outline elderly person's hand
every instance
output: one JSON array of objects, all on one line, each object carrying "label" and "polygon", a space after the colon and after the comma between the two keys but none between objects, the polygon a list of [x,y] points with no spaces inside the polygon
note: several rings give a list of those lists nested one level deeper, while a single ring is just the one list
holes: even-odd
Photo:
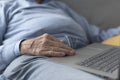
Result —
[{"label": "elderly person's hand", "polygon": [[70,48],[64,44],[64,43],[52,36],[48,34],[44,34],[38,37],[22,41],[20,46],[20,50],[22,54],[29,54],[39,56],[45,56],[56,57],[60,57],[68,55],[74,55],[75,53],[75,51],[71,48]]}]

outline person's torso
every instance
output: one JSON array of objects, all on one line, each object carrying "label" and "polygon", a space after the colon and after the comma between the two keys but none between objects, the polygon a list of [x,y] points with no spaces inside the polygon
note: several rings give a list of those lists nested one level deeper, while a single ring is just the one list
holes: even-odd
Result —
[{"label": "person's torso", "polygon": [[47,3],[39,4],[37,3],[33,0],[15,0],[17,1],[12,4],[9,14],[9,22],[7,32],[6,31],[5,39],[4,43],[9,43],[13,41],[17,41],[18,40],[31,38],[39,36],[45,33],[51,34],[52,35],[58,38],[62,41],[69,45],[69,46],[73,47],[77,46],[80,40],[83,40],[81,44],[82,45],[86,44],[87,41],[84,41],[85,36],[86,38],[85,32],[80,25],[76,22],[64,11],[58,7],[54,4],[54,1],[51,1]]}]

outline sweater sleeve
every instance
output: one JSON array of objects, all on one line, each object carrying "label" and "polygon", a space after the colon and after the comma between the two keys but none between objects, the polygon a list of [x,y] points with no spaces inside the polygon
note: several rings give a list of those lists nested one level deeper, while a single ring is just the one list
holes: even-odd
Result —
[{"label": "sweater sleeve", "polygon": [[4,44],[4,39],[5,41],[4,37],[7,31],[7,27],[9,20],[8,22],[7,16],[8,18],[6,11],[7,13],[7,9],[8,7],[6,5],[1,2],[0,3],[0,73],[2,73],[2,71],[6,68],[8,64],[10,64],[11,61],[15,59],[18,55],[20,55],[19,49],[19,45],[20,41],[11,43],[9,44]]}]

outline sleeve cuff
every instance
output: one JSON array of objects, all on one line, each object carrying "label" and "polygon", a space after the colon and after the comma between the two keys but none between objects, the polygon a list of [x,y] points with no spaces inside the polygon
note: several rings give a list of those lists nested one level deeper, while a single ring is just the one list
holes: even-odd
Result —
[{"label": "sleeve cuff", "polygon": [[20,49],[20,45],[21,41],[24,41],[22,40],[21,40],[17,42],[15,46],[14,51],[15,55],[17,56],[21,55]]}]

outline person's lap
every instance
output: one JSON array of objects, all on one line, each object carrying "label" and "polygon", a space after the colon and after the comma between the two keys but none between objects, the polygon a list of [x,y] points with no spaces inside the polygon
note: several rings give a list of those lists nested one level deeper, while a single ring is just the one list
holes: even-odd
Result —
[{"label": "person's lap", "polygon": [[7,67],[5,71],[2,75],[3,79],[4,78],[3,80],[104,80],[102,79],[101,79],[95,76],[84,72],[80,70],[75,69],[62,65],[48,61],[47,60],[45,57],[41,57],[33,56],[23,55],[25,56],[21,56],[16,59]]}]

